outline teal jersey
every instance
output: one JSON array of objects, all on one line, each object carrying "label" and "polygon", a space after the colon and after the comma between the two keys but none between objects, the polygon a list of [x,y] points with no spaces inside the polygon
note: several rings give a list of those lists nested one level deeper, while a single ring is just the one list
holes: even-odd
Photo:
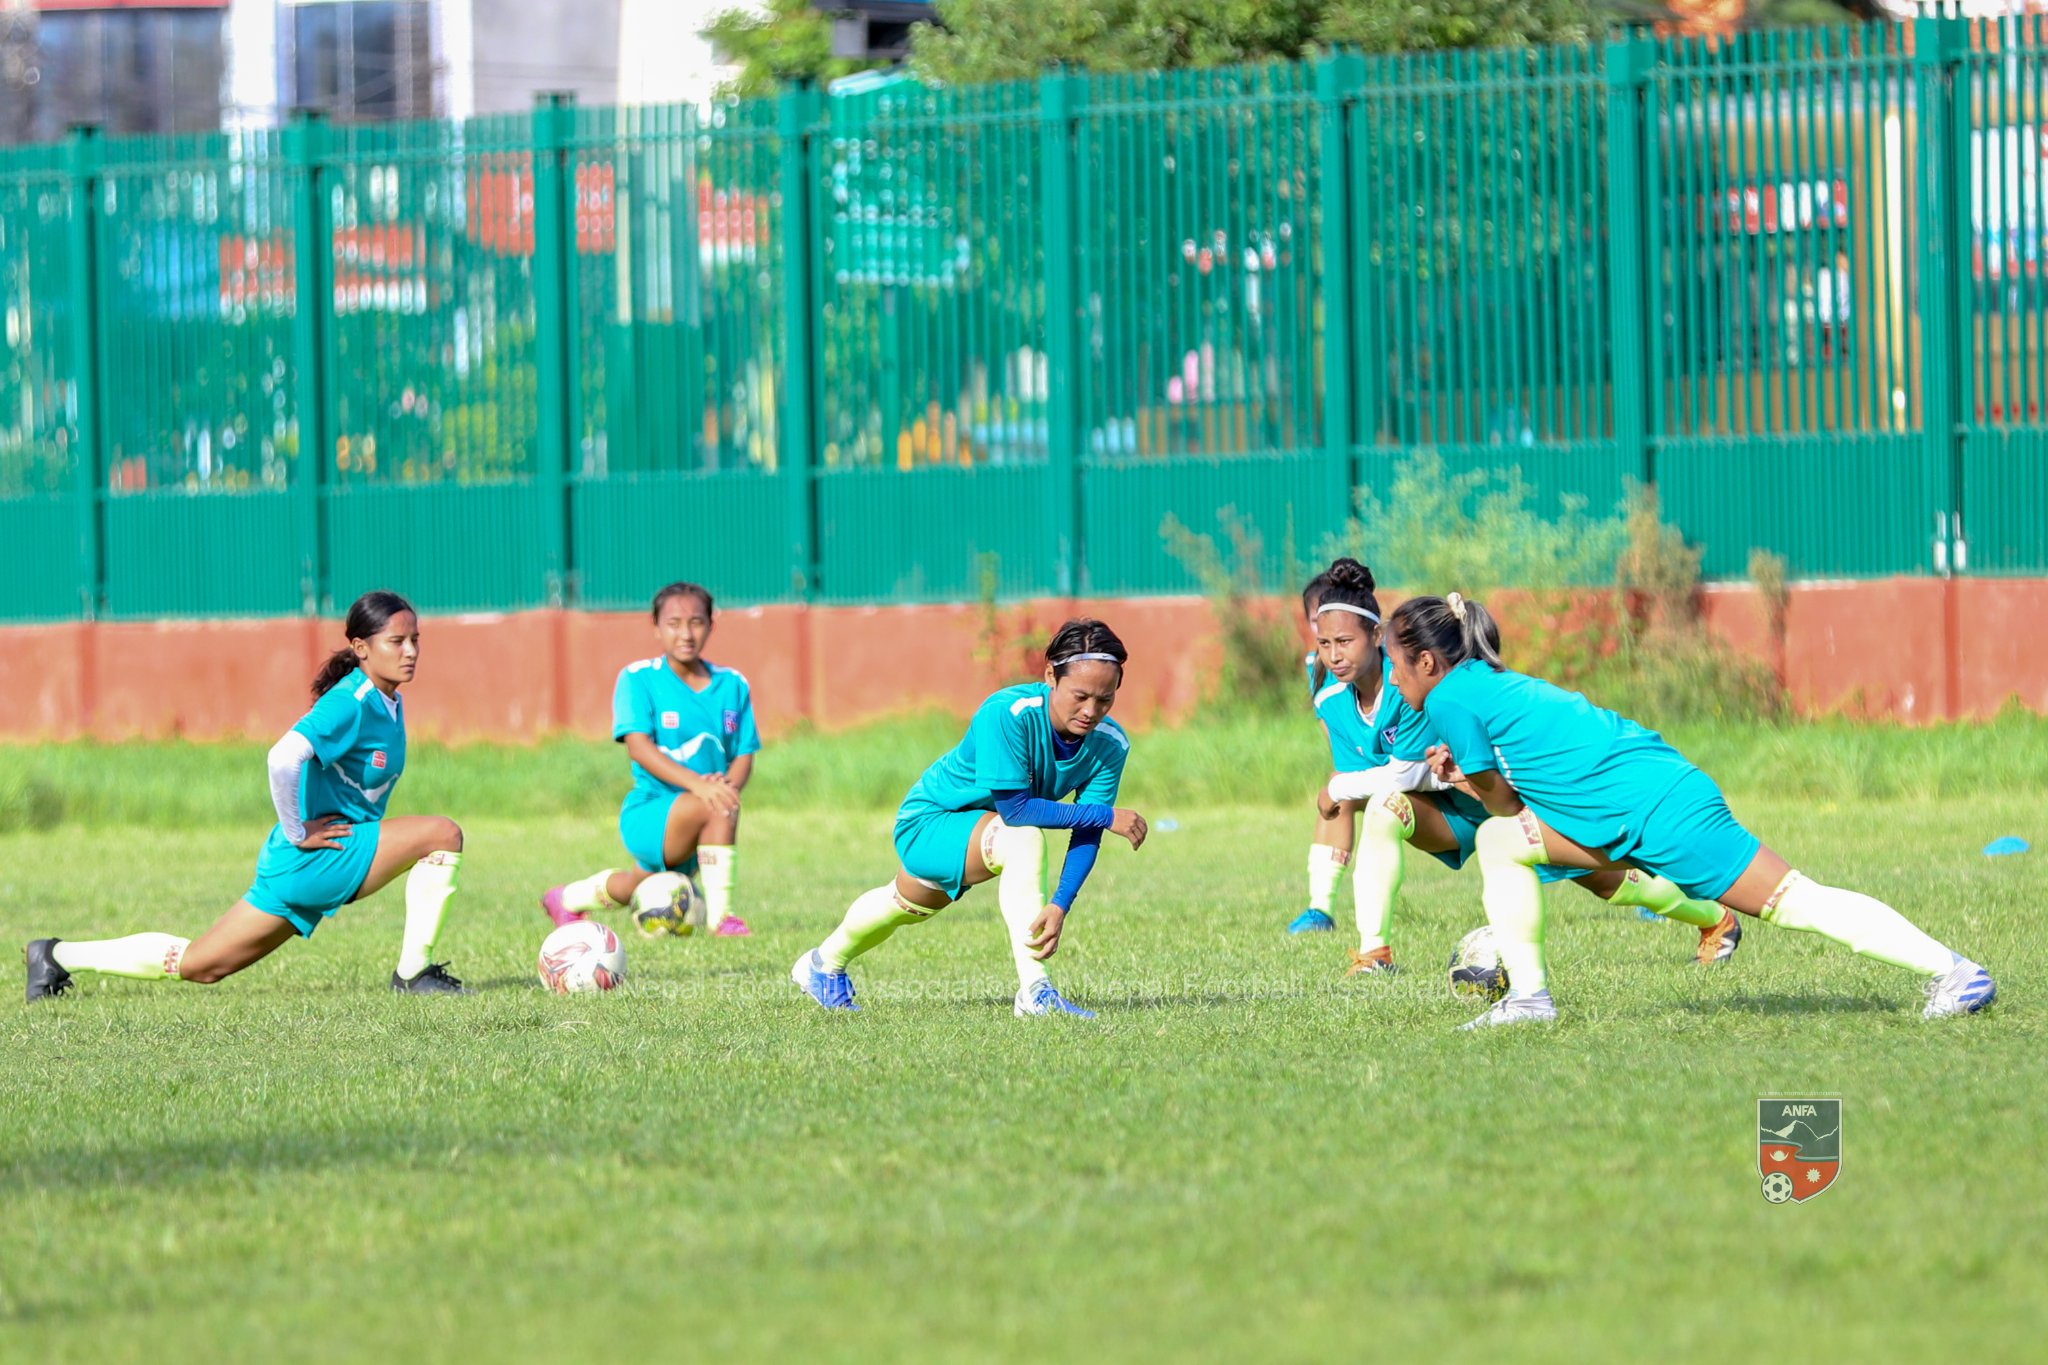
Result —
[{"label": "teal jersey", "polygon": [[402,699],[382,693],[366,675],[356,669],[322,695],[292,728],[307,739],[317,762],[306,764],[301,773],[299,796],[302,817],[336,816],[354,825],[382,821],[390,795],[405,766],[406,746]]},{"label": "teal jersey", "polygon": [[1425,759],[1428,748],[1440,741],[1428,718],[1408,705],[1393,682],[1391,659],[1382,652],[1381,689],[1371,734],[1371,754],[1379,761],[1421,762]]},{"label": "teal jersey", "polygon": [[1128,736],[1107,716],[1079,743],[1056,741],[1048,715],[1049,688],[1041,682],[1005,688],[989,696],[977,710],[962,741],[926,769],[904,800],[898,818],[929,813],[995,809],[995,793],[1021,791],[1039,799],[1058,800],[1075,793],[1081,802],[1114,806],[1129,747]]},{"label": "teal jersey", "polygon": [[1627,848],[1641,832],[1642,819],[1674,785],[1696,769],[1655,732],[1543,680],[1511,671],[1496,671],[1482,661],[1469,659],[1448,673],[1428,696],[1427,719],[1466,773],[1499,771],[1546,824],[1587,849]]},{"label": "teal jersey", "polygon": [[[620,672],[615,686],[613,739],[622,742],[631,733],[648,734],[666,757],[698,774],[709,775],[726,772],[733,760],[760,750],[747,679],[738,671],[705,662],[710,678],[702,690],[694,689],[677,674],[664,655],[631,663]],[[679,790],[646,770],[637,761],[632,764],[635,792],[673,793]]]}]

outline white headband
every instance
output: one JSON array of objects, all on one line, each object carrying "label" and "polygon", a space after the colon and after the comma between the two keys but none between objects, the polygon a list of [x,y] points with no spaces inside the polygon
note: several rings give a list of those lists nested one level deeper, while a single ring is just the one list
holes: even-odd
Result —
[{"label": "white headband", "polygon": [[1361,607],[1349,604],[1339,603],[1326,603],[1319,606],[1317,610],[1318,617],[1324,612],[1335,611],[1349,612],[1361,617],[1375,624],[1380,624],[1381,618],[1372,612]]},{"label": "white headband", "polygon": [[1050,660],[1048,666],[1055,668],[1062,667],[1072,663],[1086,661],[1097,661],[1108,662],[1122,666],[1122,661],[1109,653],[1083,652],[1069,655],[1057,660]]}]

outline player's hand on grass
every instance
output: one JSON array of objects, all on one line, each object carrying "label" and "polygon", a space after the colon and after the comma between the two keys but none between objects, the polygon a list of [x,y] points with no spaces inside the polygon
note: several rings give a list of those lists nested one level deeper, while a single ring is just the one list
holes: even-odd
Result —
[{"label": "player's hand on grass", "polygon": [[309,851],[319,849],[339,849],[352,832],[352,826],[339,816],[318,816],[306,821],[304,836],[294,844],[299,849]]},{"label": "player's hand on grass", "polygon": [[740,795],[738,789],[732,786],[725,774],[714,774],[700,779],[693,791],[716,815],[735,815],[740,810]]},{"label": "player's hand on grass", "polygon": [[1058,904],[1047,903],[1032,922],[1027,931],[1027,946],[1031,948],[1033,957],[1039,960],[1050,959],[1057,951],[1066,913]]},{"label": "player's hand on grass", "polygon": [[1140,847],[1148,835],[1148,826],[1143,816],[1134,810],[1122,808],[1116,808],[1110,831],[1128,840],[1134,850]]}]

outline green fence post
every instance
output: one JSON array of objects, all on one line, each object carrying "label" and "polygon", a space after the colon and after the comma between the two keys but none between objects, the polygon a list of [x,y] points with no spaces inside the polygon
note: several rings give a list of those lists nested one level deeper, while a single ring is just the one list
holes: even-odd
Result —
[{"label": "green fence post", "polygon": [[1318,63],[1316,93],[1320,119],[1318,170],[1321,191],[1322,415],[1328,494],[1341,519],[1351,515],[1354,491],[1361,480],[1356,389],[1358,351],[1353,284],[1352,158],[1349,133],[1351,104],[1363,79],[1363,61],[1358,55],[1339,52]]},{"label": "green fence post", "polygon": [[71,269],[68,293],[74,322],[71,360],[76,438],[73,467],[81,619],[97,619],[104,604],[106,461],[101,413],[100,354],[100,169],[103,144],[99,127],[79,124],[70,131],[67,153]]},{"label": "green fence post", "polygon": [[547,603],[560,607],[574,596],[569,525],[571,514],[568,476],[574,444],[573,422],[575,346],[570,313],[574,182],[567,165],[574,97],[568,92],[549,91],[537,93],[532,114],[534,245],[532,275],[535,305],[536,410],[535,493],[541,504],[542,548]]},{"label": "green fence post", "polygon": [[1921,430],[1928,487],[1939,490],[1933,530],[1932,568],[1943,577],[1961,570],[1960,496],[1962,403],[1969,357],[1963,322],[1968,275],[1960,245],[1959,157],[1956,139],[1967,125],[1967,91],[1955,77],[1968,49],[1968,21],[1962,19],[1924,18],[1913,21],[1916,120],[1915,238],[1922,354]]},{"label": "green fence post", "polygon": [[1654,329],[1647,314],[1647,225],[1652,218],[1644,169],[1646,138],[1645,99],[1657,48],[1650,38],[1633,37],[1608,41],[1603,58],[1606,82],[1609,302],[1613,438],[1625,468],[1632,468],[1646,485],[1654,485],[1656,470],[1649,416],[1653,373],[1649,352]]},{"label": "green fence post", "polygon": [[296,537],[301,557],[301,608],[308,616],[331,610],[331,561],[327,546],[323,501],[332,440],[330,413],[332,376],[328,348],[329,318],[333,304],[331,235],[322,160],[325,150],[325,124],[319,111],[302,110],[295,113],[281,133],[282,147],[291,174],[294,292],[293,332],[294,386],[298,444],[291,479]]},{"label": "green fence post", "polygon": [[779,183],[782,224],[780,245],[783,292],[784,365],[778,415],[777,463],[785,488],[785,542],[790,565],[790,585],[793,597],[806,601],[818,592],[817,513],[814,420],[817,394],[814,284],[822,242],[813,228],[812,206],[815,189],[813,127],[822,111],[818,90],[807,85],[785,91],[778,97],[777,122],[780,151]]},{"label": "green fence post", "polygon": [[1075,266],[1078,236],[1075,214],[1075,149],[1078,113],[1087,93],[1084,79],[1054,72],[1041,78],[1039,103],[1047,376],[1047,475],[1050,488],[1050,527],[1054,549],[1055,591],[1063,596],[1080,591],[1083,583],[1079,431],[1078,296]]}]

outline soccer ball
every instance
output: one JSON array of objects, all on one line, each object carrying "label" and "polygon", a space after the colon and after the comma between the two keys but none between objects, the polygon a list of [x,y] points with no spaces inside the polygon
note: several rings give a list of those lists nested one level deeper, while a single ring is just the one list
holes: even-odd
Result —
[{"label": "soccer ball", "polygon": [[1762,1193],[1766,1200],[1775,1204],[1786,1202],[1793,1198],[1795,1190],[1794,1182],[1786,1172],[1774,1171],[1764,1177],[1762,1183]]},{"label": "soccer ball", "polygon": [[1462,937],[1450,956],[1448,966],[1448,983],[1454,996],[1496,1001],[1504,997],[1510,988],[1507,973],[1502,965],[1490,926],[1481,926]]},{"label": "soccer ball", "polygon": [[557,928],[542,942],[538,957],[538,971],[541,983],[556,994],[606,992],[615,988],[625,979],[625,955],[621,942],[610,929],[593,921],[581,920]]},{"label": "soccer ball", "polygon": [[631,897],[631,911],[636,929],[644,937],[658,937],[664,935],[689,936],[702,916],[698,908],[696,891],[690,879],[678,873],[664,872],[647,877]]}]

